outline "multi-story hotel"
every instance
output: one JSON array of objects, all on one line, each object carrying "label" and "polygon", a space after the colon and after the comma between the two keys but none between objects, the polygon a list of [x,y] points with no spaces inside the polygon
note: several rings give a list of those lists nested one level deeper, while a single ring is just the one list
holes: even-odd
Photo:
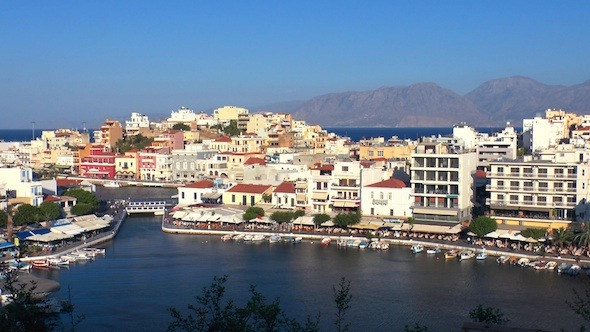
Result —
[{"label": "multi-story hotel", "polygon": [[416,147],[411,157],[411,179],[412,195],[414,199],[413,216],[416,222],[426,222],[455,224],[470,220],[474,197],[474,178],[476,170],[477,158],[476,152],[471,149],[465,149],[431,139],[426,139]]},{"label": "multi-story hotel", "polygon": [[526,156],[517,160],[500,160],[490,162],[491,172],[487,175],[491,183],[487,186],[490,196],[487,202],[491,215],[501,224],[529,227],[555,228],[566,227],[574,220],[576,207],[579,203],[587,201],[589,197],[588,188],[590,177],[590,165],[584,160],[588,160],[588,153],[581,149],[556,151],[551,155],[552,159],[542,159]]}]

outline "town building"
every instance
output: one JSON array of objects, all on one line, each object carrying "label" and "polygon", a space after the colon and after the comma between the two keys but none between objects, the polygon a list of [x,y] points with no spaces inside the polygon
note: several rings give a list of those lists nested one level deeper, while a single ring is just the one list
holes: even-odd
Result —
[{"label": "town building", "polygon": [[236,184],[223,193],[223,200],[224,204],[239,205],[245,205],[252,206],[262,202],[265,195],[271,196],[273,189],[273,187],[269,185]]},{"label": "town building", "polygon": [[123,129],[119,121],[116,120],[106,119],[105,123],[99,127],[101,128],[94,132],[94,143],[106,146],[112,151],[115,149],[116,142],[123,138]]},{"label": "town building", "polygon": [[145,136],[149,136],[150,131],[150,127],[149,116],[135,112],[131,113],[130,120],[125,120],[125,132],[126,136],[131,136],[141,134]]},{"label": "town building", "polygon": [[15,167],[4,167],[0,169],[0,176],[3,186],[4,197],[9,198],[3,200],[9,205],[20,203],[29,204],[35,206],[40,206],[43,201],[43,191],[42,184],[38,181],[33,181],[33,172],[31,168]]},{"label": "town building", "polygon": [[474,180],[477,164],[477,155],[474,150],[463,149],[445,142],[440,142],[435,139],[426,138],[417,146],[411,157],[411,178],[412,196],[414,200],[412,211],[413,217],[417,222],[452,224],[470,221],[473,204],[475,198],[474,185]]},{"label": "town building", "polygon": [[285,181],[278,185],[275,189],[272,196],[272,203],[274,207],[284,209],[295,209],[297,197],[296,199],[295,183],[291,182],[287,182]]},{"label": "town building", "polygon": [[406,219],[412,216],[412,189],[402,181],[394,178],[390,178],[385,180],[363,186],[361,193],[361,205],[363,215],[368,216],[393,217]]}]

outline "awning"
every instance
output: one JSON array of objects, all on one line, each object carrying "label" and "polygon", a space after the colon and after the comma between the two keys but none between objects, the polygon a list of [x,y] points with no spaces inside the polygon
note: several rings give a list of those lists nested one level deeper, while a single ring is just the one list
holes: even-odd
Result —
[{"label": "awning", "polygon": [[344,202],[346,208],[347,207],[356,207],[358,206],[356,202]]},{"label": "awning", "polygon": [[346,202],[340,201],[335,201],[333,205],[333,207],[344,207],[346,206]]},{"label": "awning", "polygon": [[73,235],[57,233],[52,232],[50,233],[39,235],[35,235],[28,238],[26,239],[29,241],[42,242],[46,242],[44,243],[55,241],[67,239],[73,237]]},{"label": "awning", "polygon": [[300,183],[301,182],[296,183],[295,188],[296,189],[303,189],[307,188],[307,183],[303,182]]},{"label": "awning", "polygon": [[299,201],[306,201],[307,197],[307,195],[303,194],[297,194],[296,196],[296,200]]},{"label": "awning", "polygon": [[328,221],[322,223],[321,226],[327,227],[331,227],[335,226],[335,225],[332,220],[328,220]]},{"label": "awning", "polygon": [[51,227],[51,232],[64,234],[71,235],[77,235],[83,233],[85,230],[73,224],[64,224],[66,225],[54,226],[56,227]]},{"label": "awning", "polygon": [[314,226],[315,224],[313,220],[313,217],[309,216],[301,216],[293,221],[294,226],[295,225],[310,226]]},{"label": "awning", "polygon": [[[417,232],[427,233],[446,234],[452,234],[448,232],[452,229],[449,226],[437,225],[436,225],[414,224],[412,231]],[[460,229],[456,232],[459,233]],[[452,228],[455,230],[456,230],[456,228]]]},{"label": "awning", "polygon": [[0,250],[15,247],[15,244],[11,242],[2,242],[4,243],[0,243]]},{"label": "awning", "polygon": [[327,200],[328,196],[328,193],[313,193],[312,198],[312,199],[319,200]]},{"label": "awning", "polygon": [[189,213],[185,211],[177,211],[173,214],[173,218],[176,219],[180,219],[184,217]]}]

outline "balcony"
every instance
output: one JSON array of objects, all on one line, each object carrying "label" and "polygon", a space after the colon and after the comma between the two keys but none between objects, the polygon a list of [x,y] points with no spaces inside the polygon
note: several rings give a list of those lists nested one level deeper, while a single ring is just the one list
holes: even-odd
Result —
[{"label": "balcony", "polygon": [[384,199],[373,199],[372,202],[373,205],[386,205],[388,204],[388,200]]}]

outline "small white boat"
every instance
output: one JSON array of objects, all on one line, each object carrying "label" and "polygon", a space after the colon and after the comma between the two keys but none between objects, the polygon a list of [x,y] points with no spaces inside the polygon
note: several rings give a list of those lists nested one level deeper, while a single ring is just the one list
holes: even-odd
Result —
[{"label": "small white boat", "polygon": [[485,260],[487,258],[487,254],[484,248],[483,250],[477,253],[475,258],[477,259],[475,260]]},{"label": "small white boat", "polygon": [[360,245],[359,243],[359,248],[362,249],[364,249],[368,247],[369,243],[368,241],[361,240]]},{"label": "small white boat", "polygon": [[226,234],[222,236],[221,237],[222,241],[227,241],[232,240],[233,236],[232,234]]},{"label": "small white boat", "polygon": [[556,268],[557,264],[555,261],[548,261],[546,265],[546,269],[550,270],[554,270]]},{"label": "small white boat", "polygon": [[266,237],[264,235],[260,234],[256,234],[252,237],[252,241],[261,241],[265,240]]},{"label": "small white boat", "polygon": [[114,180],[112,181],[110,181],[103,183],[103,187],[108,188],[119,188],[121,186],[119,182]]},{"label": "small white boat", "polygon": [[326,246],[330,244],[331,240],[331,238],[330,237],[326,237],[322,239],[321,242],[322,245],[326,245]]},{"label": "small white boat", "polygon": [[13,270],[30,270],[32,266],[32,265],[26,262],[18,260],[11,260],[6,262],[8,262],[8,267]]},{"label": "small white boat", "polygon": [[378,249],[384,250],[388,250],[390,247],[389,243],[385,242],[380,242],[378,246]]},{"label": "small white boat", "polygon": [[48,261],[50,265],[55,266],[65,266],[70,264],[70,261],[68,260],[63,259],[59,258],[48,258]]},{"label": "small white boat", "polygon": [[570,267],[571,266],[566,263],[562,263],[556,268],[558,269],[558,273],[564,273],[568,270],[569,270]]},{"label": "small white boat", "polygon": [[295,237],[292,242],[294,244],[298,244],[302,242],[302,237]]},{"label": "small white boat", "polygon": [[436,248],[430,248],[426,250],[427,254],[437,254],[441,253],[441,249],[438,247],[434,247]]},{"label": "small white boat", "polygon": [[475,258],[475,252],[472,250],[464,250],[459,253],[458,258],[461,261],[473,258],[474,256]]},{"label": "small white boat", "polygon": [[243,236],[243,241],[251,241],[253,240],[253,236],[251,234],[247,234]]},{"label": "small white boat", "polygon": [[411,246],[411,250],[414,254],[422,252],[424,249],[423,245],[419,244],[416,244]]},{"label": "small white boat", "polygon": [[245,235],[240,233],[241,234],[237,234],[232,237],[233,240],[236,241],[240,241],[244,240]]},{"label": "small white boat", "polygon": [[353,239],[348,239],[346,242],[346,246],[349,247],[353,247],[355,240]]},{"label": "small white boat", "polygon": [[276,243],[280,241],[281,239],[282,238],[278,235],[273,235],[269,237],[269,243]]},{"label": "small white boat", "polygon": [[509,256],[505,256],[503,255],[501,256],[500,256],[496,259],[497,263],[502,264],[506,263],[507,262],[508,262],[510,257]]},{"label": "small white boat", "polygon": [[520,258],[517,263],[517,265],[524,267],[529,265],[530,264],[530,260],[527,258]]}]

